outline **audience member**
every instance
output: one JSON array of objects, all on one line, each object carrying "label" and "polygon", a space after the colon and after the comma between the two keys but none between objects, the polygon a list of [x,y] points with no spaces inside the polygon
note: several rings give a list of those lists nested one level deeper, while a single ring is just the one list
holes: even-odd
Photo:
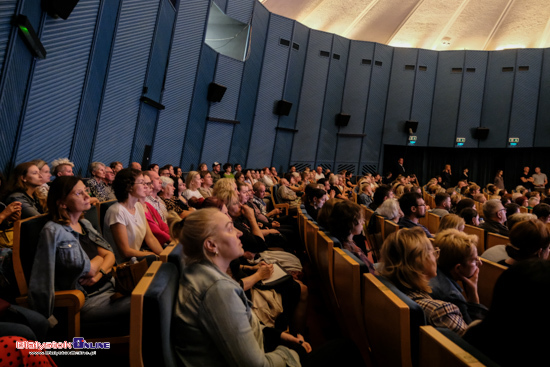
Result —
[{"label": "audience member", "polygon": [[459,216],[463,218],[465,222],[465,225],[479,226],[480,222],[478,213],[475,209],[471,208],[465,208],[460,211]]},{"label": "audience member", "polygon": [[540,203],[533,207],[532,214],[533,214],[541,221],[546,224],[546,223],[550,223],[550,205],[545,203]]},{"label": "audience member", "polygon": [[42,214],[44,210],[38,199],[34,195],[36,189],[42,185],[43,180],[38,167],[33,162],[25,162],[16,166],[11,176],[6,189],[8,195],[3,202],[8,205],[16,201],[21,203],[21,219],[23,219]]},{"label": "audience member", "polygon": [[198,189],[199,193],[201,194],[203,198],[207,198],[211,196],[212,196],[212,191],[213,179],[211,173],[207,170],[201,170],[200,172],[199,170],[201,181],[201,185]]},{"label": "audience member", "polygon": [[[139,198],[139,202],[142,206],[144,210],[145,216],[153,234],[162,246],[170,242],[170,237],[169,228],[166,222],[164,222],[158,212],[151,204],[146,201],[146,197],[149,196],[152,190],[152,181],[148,175],[143,175],[144,184],[146,193],[144,198]],[[173,196],[174,189],[173,180],[170,178],[162,176],[164,177],[160,177],[162,185],[161,192],[165,193],[169,196]]]},{"label": "audience member", "polygon": [[54,160],[51,164],[51,174],[56,177],[65,176],[72,176],[74,175],[73,171],[74,165],[71,161],[66,158],[61,158]]},{"label": "audience member", "polygon": [[455,229],[461,232],[464,231],[465,224],[465,220],[461,217],[455,214],[449,214],[440,219],[440,223],[438,229],[438,233],[443,230],[448,229]]},{"label": "audience member", "polygon": [[89,187],[92,196],[96,197],[100,202],[114,200],[115,196],[112,190],[105,181],[105,165],[100,162],[93,162],[90,166],[90,170],[93,177],[86,181],[86,186]]},{"label": "audience member", "polygon": [[211,175],[213,180],[214,185],[220,178],[221,178],[220,173],[221,164],[218,162],[214,162],[212,165]]},{"label": "audience member", "polygon": [[423,199],[421,195],[417,193],[407,193],[402,196],[399,200],[400,207],[404,215],[400,220],[398,224],[400,228],[409,228],[420,227],[426,234],[430,238],[434,237],[433,236],[428,229],[419,223],[419,219],[425,217],[426,213],[426,206]]},{"label": "audience member", "polygon": [[510,232],[510,245],[506,246],[506,251],[509,258],[499,261],[498,263],[509,267],[519,261],[537,257],[545,260],[548,258],[550,242],[550,231],[546,225],[535,219],[516,223]]},{"label": "audience member", "polygon": [[147,175],[151,180],[151,189],[148,196],[146,196],[146,200],[159,214],[162,219],[162,221],[166,222],[167,214],[167,208],[165,203],[163,199],[158,196],[158,193],[162,190],[162,185],[159,174],[154,171],[145,171],[142,175]]},{"label": "audience member", "polygon": [[440,217],[442,217],[448,214],[449,214],[449,210],[451,209],[451,198],[449,194],[445,193],[437,193],[434,200],[435,202],[435,208],[429,211],[429,212],[437,215]]},{"label": "audience member", "polygon": [[505,236],[509,236],[509,230],[504,224],[507,218],[506,215],[506,210],[503,206],[499,200],[493,199],[487,201],[483,206],[484,219],[484,223],[480,224],[480,228],[482,228],[487,232],[496,233]]}]

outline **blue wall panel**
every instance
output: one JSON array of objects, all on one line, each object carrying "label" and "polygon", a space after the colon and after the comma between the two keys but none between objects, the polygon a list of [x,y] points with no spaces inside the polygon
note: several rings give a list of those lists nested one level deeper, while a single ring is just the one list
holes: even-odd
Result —
[{"label": "blue wall panel", "polygon": [[[0,3],[0,75],[2,75],[3,66],[6,54],[8,50],[8,46],[12,35],[12,30],[16,30],[12,25],[12,19],[15,13],[17,2],[17,0],[5,0]],[[0,84],[1,86],[1,79]]]},{"label": "blue wall panel", "polygon": [[374,55],[368,99],[364,133],[367,134],[363,140],[361,155],[361,165],[379,163],[381,154],[384,124],[392,61],[394,48],[385,45],[375,44]]},{"label": "blue wall panel", "polygon": [[240,94],[240,87],[244,63],[221,54],[218,57],[218,61],[215,76],[213,82],[220,84],[228,88],[220,102],[212,102],[210,106],[209,116],[223,119],[234,120],[236,117],[237,107]]},{"label": "blue wall panel", "polygon": [[[394,51],[390,82],[388,95],[387,110],[384,128],[384,136],[383,138],[384,144],[401,145],[407,144],[409,135],[405,133],[404,128],[405,121],[410,119],[413,96],[418,49],[396,48]],[[414,65],[414,69],[407,70],[405,65]]]},{"label": "blue wall panel", "polygon": [[[161,0],[161,4],[156,27],[145,84],[146,88],[145,96],[155,101],[160,102],[167,68],[168,55],[172,38],[173,30],[175,19],[175,10],[168,0]],[[142,164],[147,166],[153,162],[144,160],[144,154],[146,145],[152,145],[153,143],[159,111],[155,108],[151,108],[148,104],[142,103],[140,109],[133,146],[131,160],[144,163]]]},{"label": "blue wall panel", "polygon": [[[439,58],[437,68],[437,78],[436,78],[432,117],[430,126],[429,145],[436,147],[450,147],[454,146],[454,141],[459,108],[463,76],[465,71],[463,67],[464,63],[464,58],[466,51],[438,52]],[[461,72],[453,72],[452,68],[461,69]]]},{"label": "blue wall panel", "polygon": [[[539,88],[541,74],[543,49],[520,49],[517,54],[514,90],[510,120],[509,137],[519,138],[519,147],[532,147],[535,133]],[[527,66],[529,70],[524,70]]]},{"label": "blue wall panel", "polygon": [[93,160],[107,163],[117,160],[123,162],[125,166],[130,163],[131,150],[137,121],[140,102],[139,99],[142,92],[159,5],[159,1],[124,0],[122,6],[105,91],[95,143]]},{"label": "blue wall panel", "polygon": [[116,0],[112,1],[102,0],[100,7],[89,64],[82,96],[81,105],[75,128],[71,150],[69,157],[75,165],[73,171],[77,174],[82,175],[86,175],[93,151],[93,145],[101,102],[106,79],[106,74],[111,53],[111,49],[114,38],[114,34],[118,16],[121,0]]},{"label": "blue wall panel", "polygon": [[[284,128],[295,129],[302,84],[309,34],[309,29],[300,23],[294,21],[294,30],[292,38],[292,43],[297,45],[297,49],[293,47],[290,51],[290,56],[287,71],[283,99],[293,103],[292,107],[288,116],[279,116],[279,126]],[[294,141],[294,132],[284,131],[281,130],[276,132],[276,137],[272,163],[277,167],[284,167],[285,170],[291,162],[293,139]]]},{"label": "blue wall panel", "polygon": [[[419,49],[416,69],[416,78],[414,88],[414,94],[411,111],[411,119],[419,122],[418,128],[416,133],[417,139],[416,145],[421,146],[428,146],[428,139],[430,128],[431,115],[433,102],[435,81],[437,66],[437,58],[438,52],[430,50]],[[455,126],[451,124],[447,129],[451,130],[454,134]]]},{"label": "blue wall panel", "polygon": [[255,4],[263,6],[258,2],[254,0],[231,0],[227,5],[226,14],[231,17],[243,23],[249,23],[251,19],[255,5]]},{"label": "blue wall panel", "polygon": [[244,66],[240,95],[236,119],[241,123],[235,126],[233,140],[230,152],[230,162],[240,162],[243,166],[246,162],[253,125],[256,106],[256,100],[258,93],[264,53],[266,41],[266,37],[269,21],[269,13],[264,6],[257,2],[255,8],[252,24],[253,32],[250,47],[250,54]]},{"label": "blue wall panel", "polygon": [[271,164],[274,147],[275,137],[275,129],[278,123],[278,117],[274,112],[274,106],[276,102],[282,98],[285,79],[290,49],[290,47],[281,45],[280,38],[290,40],[292,37],[293,21],[289,19],[272,14],[270,18],[265,47],[265,53],[257,99],[254,123],[252,131],[247,161],[246,163],[248,167],[254,167],[267,166]]},{"label": "blue wall panel", "polygon": [[209,3],[203,0],[189,0],[180,3],[173,38],[167,70],[166,81],[162,98],[162,103],[167,108],[159,113],[152,155],[152,161],[161,164],[173,163],[179,165],[183,149],[183,143],[186,131],[191,103],[193,96],[196,75],[198,70],[207,16],[209,8]]},{"label": "blue wall panel", "polygon": [[[217,53],[208,46],[204,45],[202,49],[196,80],[192,103],[183,148],[180,167],[185,171],[195,169],[198,167],[205,136],[209,104],[207,100],[208,86],[213,81],[217,60]],[[226,134],[225,139],[230,140],[232,136]],[[230,126],[231,130],[234,127]]]},{"label": "blue wall panel", "polygon": [[[233,127],[231,124],[212,122],[208,122],[206,129],[206,134],[204,138],[204,144],[201,157],[200,162],[205,162],[210,170],[212,163],[216,161],[221,163],[222,165],[227,162],[236,163],[228,159],[229,153],[231,146],[231,141],[229,138],[233,132]],[[197,169],[198,165],[194,164],[193,169]]]},{"label": "blue wall panel", "polygon": [[539,147],[546,147],[549,145],[550,127],[550,55],[550,49],[543,49],[543,57],[542,70],[540,84],[540,93],[538,99],[538,112],[536,125],[534,146]]},{"label": "blue wall panel", "polygon": [[478,140],[472,139],[471,129],[480,126],[486,75],[487,69],[487,62],[489,55],[489,51],[467,51],[465,55],[463,81],[460,99],[458,122],[456,132],[456,137],[463,137],[467,139],[463,147],[478,147]]},{"label": "blue wall panel", "polygon": [[80,1],[68,20],[57,20],[47,16],[41,39],[47,51],[47,58],[37,62],[30,88],[26,110],[24,115],[19,148],[15,160],[18,163],[38,158],[44,159],[49,162],[57,158],[69,156],[89,60],[90,53],[100,1],[96,0]]},{"label": "blue wall panel", "polygon": [[[479,142],[479,147],[487,147],[502,148],[506,146],[507,142],[508,129],[510,120],[510,111],[513,93],[516,58],[517,50],[504,50],[502,51],[492,51],[489,55],[486,83],[483,104],[481,126],[489,128],[490,130],[488,138]],[[511,67],[513,71],[507,72],[502,69],[507,67]]]},{"label": "blue wall panel", "polygon": [[310,30],[310,34],[307,53],[300,100],[298,111],[296,128],[299,130],[295,135],[293,143],[291,160],[294,162],[301,162],[316,161],[316,149],[320,132],[320,126],[322,119],[323,106],[330,62],[330,57],[320,56],[320,51],[330,52],[333,35],[315,30]]},{"label": "blue wall panel", "polygon": [[[319,139],[317,157],[317,162],[333,162],[337,156],[337,150],[338,132],[346,129],[345,128],[339,129],[335,122],[335,118],[342,110],[342,99],[345,81],[350,41],[339,36],[334,35],[333,40],[331,58],[323,108],[323,114]],[[359,150],[357,150],[357,155],[359,154]],[[361,147],[358,144],[357,148]]]}]

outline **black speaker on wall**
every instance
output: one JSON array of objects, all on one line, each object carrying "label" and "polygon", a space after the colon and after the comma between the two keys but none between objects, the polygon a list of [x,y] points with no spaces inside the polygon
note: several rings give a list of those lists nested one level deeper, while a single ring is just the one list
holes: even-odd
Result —
[{"label": "black speaker on wall", "polygon": [[213,82],[211,82],[208,89],[207,100],[211,102],[220,102],[222,99],[226,91],[227,87],[224,86]]},{"label": "black speaker on wall", "polygon": [[472,129],[472,135],[474,139],[476,139],[483,140],[487,138],[490,130],[491,129],[483,127],[480,127]]},{"label": "black speaker on wall", "polygon": [[418,125],[418,121],[411,120],[407,120],[406,122],[405,120],[405,131],[410,134],[412,134],[416,133]]},{"label": "black speaker on wall", "polygon": [[79,1],[80,0],[42,0],[42,9],[47,12],[50,17],[55,18],[61,18],[65,20],[69,17],[71,13]]},{"label": "black speaker on wall", "polygon": [[291,102],[284,100],[280,100],[276,102],[275,110],[275,114],[282,116],[288,116],[292,107],[293,104]]},{"label": "black speaker on wall", "polygon": [[340,113],[336,115],[335,120],[336,126],[347,126],[349,122],[351,116],[348,114],[342,113]]}]

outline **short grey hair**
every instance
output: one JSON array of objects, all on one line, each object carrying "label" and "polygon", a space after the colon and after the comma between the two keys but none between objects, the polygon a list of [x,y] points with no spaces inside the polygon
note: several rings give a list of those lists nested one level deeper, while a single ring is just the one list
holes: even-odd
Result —
[{"label": "short grey hair", "polygon": [[395,218],[399,216],[399,211],[401,210],[399,205],[399,201],[395,198],[391,198],[384,201],[377,209],[377,213],[390,220]]},{"label": "short grey hair", "polygon": [[73,163],[67,158],[60,158],[53,161],[52,160],[51,167],[52,175],[56,176],[60,167],[66,165],[71,166],[69,167],[74,168],[74,163]]},{"label": "short grey hair", "polygon": [[160,180],[162,185],[162,188],[164,188],[169,184],[174,184],[174,182],[172,178],[164,176],[160,176]]},{"label": "short grey hair", "polygon": [[95,172],[99,167],[103,166],[104,169],[106,166],[104,163],[100,162],[92,162],[90,165],[90,169],[91,173]]},{"label": "short grey hair", "polygon": [[483,204],[483,212],[485,219],[486,219],[494,217],[502,205],[501,201],[497,199],[490,199]]}]

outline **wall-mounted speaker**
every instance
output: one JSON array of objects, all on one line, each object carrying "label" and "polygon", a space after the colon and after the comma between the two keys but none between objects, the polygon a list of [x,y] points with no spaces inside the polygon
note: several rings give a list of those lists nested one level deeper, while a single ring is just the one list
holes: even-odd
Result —
[{"label": "wall-mounted speaker", "polygon": [[211,102],[220,102],[222,99],[226,91],[227,87],[224,86],[213,82],[211,82],[208,89],[207,100]]},{"label": "wall-mounted speaker", "polygon": [[406,122],[405,120],[405,131],[410,134],[412,134],[416,133],[418,125],[418,121],[411,120],[407,120]]},{"label": "wall-mounted speaker", "polygon": [[349,122],[351,116],[348,114],[342,113],[340,113],[336,115],[335,120],[336,126],[347,126]]},{"label": "wall-mounted speaker", "polygon": [[80,0],[42,0],[42,9],[47,12],[49,16],[56,19],[61,18],[65,20],[69,17],[71,13],[79,1]]},{"label": "wall-mounted speaker", "polygon": [[291,102],[284,100],[278,100],[276,104],[274,113],[281,116],[288,116],[292,107],[293,104]]},{"label": "wall-mounted speaker", "polygon": [[483,140],[487,138],[490,130],[491,129],[483,127],[480,127],[472,129],[472,137],[475,139]]}]

